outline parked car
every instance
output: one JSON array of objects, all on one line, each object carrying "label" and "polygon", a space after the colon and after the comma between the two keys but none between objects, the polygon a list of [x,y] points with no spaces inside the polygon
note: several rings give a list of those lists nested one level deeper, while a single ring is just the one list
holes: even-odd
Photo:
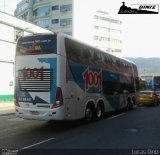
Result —
[{"label": "parked car", "polygon": [[139,101],[138,105],[157,105],[158,104],[160,100],[159,95],[157,95],[155,91],[140,91],[139,94]]}]

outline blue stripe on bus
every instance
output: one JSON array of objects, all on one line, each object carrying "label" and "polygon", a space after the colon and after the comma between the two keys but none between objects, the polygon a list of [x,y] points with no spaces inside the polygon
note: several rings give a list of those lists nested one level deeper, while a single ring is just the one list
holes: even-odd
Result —
[{"label": "blue stripe on bus", "polygon": [[50,64],[50,69],[54,70],[53,71],[53,78],[51,86],[52,84],[52,88],[50,94],[50,104],[53,104],[55,100],[56,92],[56,84],[57,70],[57,58],[38,58],[38,61],[42,63],[46,63]]},{"label": "blue stripe on bus", "polygon": [[[115,84],[114,83],[120,82],[120,75],[117,73],[115,73],[104,70],[100,71],[102,70],[99,68],[93,67],[89,67],[86,65],[79,64],[70,60],[69,63],[70,69],[74,80],[80,88],[88,93],[101,93],[101,95],[103,95],[112,107],[112,108],[117,109],[119,108],[120,100],[120,95],[113,95],[108,94],[109,92],[109,90],[108,89],[107,94],[103,94],[105,93],[105,89],[108,87],[107,82]],[[83,76],[84,73],[87,68],[93,72],[100,73],[98,72],[102,72],[102,89],[101,89],[94,87],[90,87],[89,89],[85,90],[85,82]]]}]

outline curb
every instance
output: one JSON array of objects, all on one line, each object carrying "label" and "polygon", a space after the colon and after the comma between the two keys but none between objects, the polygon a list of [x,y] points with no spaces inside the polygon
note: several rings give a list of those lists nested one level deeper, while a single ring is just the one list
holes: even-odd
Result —
[{"label": "curb", "polygon": [[3,113],[5,114],[0,114],[0,116],[5,116],[14,115],[16,113]]},{"label": "curb", "polygon": [[6,102],[0,102],[0,116],[3,116],[12,115],[16,112],[15,111],[14,103],[10,101]]}]

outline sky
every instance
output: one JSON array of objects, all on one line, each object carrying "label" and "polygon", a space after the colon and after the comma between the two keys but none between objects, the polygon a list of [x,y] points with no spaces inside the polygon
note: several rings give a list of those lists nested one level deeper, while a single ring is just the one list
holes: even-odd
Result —
[{"label": "sky", "polygon": [[0,0],[0,10],[8,13],[13,15],[14,13],[14,9],[15,11],[16,5],[22,0]]},{"label": "sky", "polygon": [[[160,57],[160,43],[159,39],[160,35],[160,13],[158,14],[117,14],[121,5],[122,5],[122,0],[99,0],[100,1],[104,1],[100,4],[104,4],[106,3],[108,5],[104,5],[104,9],[108,9],[110,14],[114,15],[118,19],[122,20],[122,41],[123,49],[122,56],[125,57]],[[134,7],[136,6],[131,4],[159,4],[160,6],[160,0],[125,0],[125,5],[132,8],[136,8]],[[104,2],[106,1],[109,3]]]},{"label": "sky", "polygon": [[[99,5],[100,6],[105,10],[113,17],[122,21],[122,46],[123,44],[122,55],[124,57],[159,57],[160,59],[160,38],[159,40],[160,34],[160,11],[159,14],[118,14],[118,12],[123,0],[97,0],[97,3],[94,7]],[[19,0],[0,0],[0,10],[8,13],[13,14],[16,7],[16,4],[21,1]],[[132,4],[159,4],[160,6],[160,0],[125,0],[125,5],[129,7],[134,7],[136,6]],[[82,3],[86,1],[84,0],[80,0],[82,1]],[[91,2],[96,1],[96,0],[91,0],[93,1]]]}]

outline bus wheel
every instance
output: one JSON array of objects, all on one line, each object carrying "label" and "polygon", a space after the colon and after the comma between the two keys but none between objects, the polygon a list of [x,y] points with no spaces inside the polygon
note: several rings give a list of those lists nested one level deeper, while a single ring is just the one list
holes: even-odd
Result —
[{"label": "bus wheel", "polygon": [[133,109],[133,104],[131,100],[129,99],[127,99],[127,103],[126,108],[127,111]]},{"label": "bus wheel", "polygon": [[91,105],[87,105],[85,112],[85,119],[88,123],[89,122],[92,120],[93,116],[93,109]]},{"label": "bus wheel", "polygon": [[103,114],[103,108],[101,104],[98,104],[95,110],[95,119],[98,120],[101,118],[102,118]]},{"label": "bus wheel", "polygon": [[125,102],[127,102],[126,107],[125,106],[126,111],[130,110],[130,104],[128,100]]}]

